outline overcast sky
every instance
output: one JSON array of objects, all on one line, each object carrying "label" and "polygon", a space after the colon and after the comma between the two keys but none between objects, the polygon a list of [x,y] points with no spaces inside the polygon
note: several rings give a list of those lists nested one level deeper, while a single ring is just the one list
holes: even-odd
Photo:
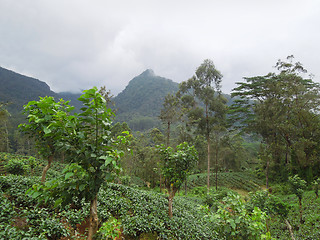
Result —
[{"label": "overcast sky", "polygon": [[242,77],[264,75],[271,71],[276,71],[273,67],[277,60],[293,54],[296,61],[300,61],[310,73],[315,75],[314,81],[320,82],[320,0],[179,0],[18,0],[0,0],[0,66],[45,81],[55,92],[68,91],[78,91],[94,86],[106,86],[114,95],[123,90],[130,80],[148,68],[154,69],[155,74],[179,82],[186,80],[191,77],[204,59],[211,59],[224,76],[222,83],[224,92],[229,93],[235,86],[235,82],[242,81]]}]

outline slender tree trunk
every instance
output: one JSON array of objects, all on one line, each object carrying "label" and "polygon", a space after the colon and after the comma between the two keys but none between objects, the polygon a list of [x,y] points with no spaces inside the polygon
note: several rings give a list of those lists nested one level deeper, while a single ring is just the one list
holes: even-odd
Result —
[{"label": "slender tree trunk", "polygon": [[27,144],[27,152],[30,157],[31,154],[31,146],[29,138],[28,137]]},{"label": "slender tree trunk", "polygon": [[209,121],[208,110],[208,106],[206,103],[206,126],[207,134],[206,132],[207,138],[207,156],[208,160],[207,167],[207,191],[209,194],[210,188],[210,136]]},{"label": "slender tree trunk", "polygon": [[185,187],[184,185],[185,189],[185,195],[187,195],[187,177],[185,181]]},{"label": "slender tree trunk", "polygon": [[7,125],[5,120],[4,122],[6,137],[6,152],[9,152],[9,135]]},{"label": "slender tree trunk", "polygon": [[[167,123],[167,137],[166,146],[169,147],[170,141],[170,131],[171,123],[169,120]],[[161,185],[162,181],[162,176],[160,172],[160,194],[162,191],[162,183]]]},{"label": "slender tree trunk", "polygon": [[45,181],[46,176],[47,172],[49,169],[52,163],[53,159],[53,157],[55,156],[51,155],[48,157],[48,163],[44,168],[42,174],[41,182],[44,183]]},{"label": "slender tree trunk", "polygon": [[286,218],[285,222],[287,226],[289,232],[292,240],[295,240],[293,232],[292,227],[287,219]]},{"label": "slender tree trunk", "polygon": [[168,212],[169,217],[172,218],[173,216],[173,199],[177,190],[173,189],[169,189],[168,204],[169,211]]},{"label": "slender tree trunk", "polygon": [[171,219],[173,216],[173,212],[172,208],[173,198],[171,195],[172,194],[169,194],[168,201],[168,206],[169,210],[168,214]]},{"label": "slender tree trunk", "polygon": [[218,142],[216,147],[215,162],[215,176],[216,184],[215,188],[216,186],[216,192],[218,189],[218,144],[219,146]]},{"label": "slender tree trunk", "polygon": [[208,154],[207,159],[208,157],[207,162],[207,191],[209,194],[210,186],[210,139],[211,138],[207,137],[207,156]]},{"label": "slender tree trunk", "polygon": [[269,181],[268,183],[269,177],[269,167],[270,161],[269,163],[269,159],[267,156],[267,160],[266,173],[266,188],[269,189]]},{"label": "slender tree trunk", "polygon": [[170,131],[171,123],[169,120],[167,123],[167,147],[169,147],[170,141]]},{"label": "slender tree trunk", "polygon": [[88,235],[87,240],[92,240],[93,238],[93,237],[98,230],[99,220],[98,222],[97,205],[97,194],[93,200],[91,200],[90,207],[90,218]]},{"label": "slender tree trunk", "polygon": [[302,200],[303,199],[299,198],[299,203],[300,217],[300,221],[301,225],[303,222],[302,213],[303,215],[302,204]]}]

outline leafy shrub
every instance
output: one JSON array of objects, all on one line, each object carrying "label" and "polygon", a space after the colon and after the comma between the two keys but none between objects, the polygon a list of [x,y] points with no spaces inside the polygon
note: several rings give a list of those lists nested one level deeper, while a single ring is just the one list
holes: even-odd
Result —
[{"label": "leafy shrub", "polygon": [[41,239],[59,239],[64,236],[68,236],[68,231],[59,220],[59,218],[52,212],[48,209],[44,208],[24,208],[20,214],[20,217],[26,219],[26,223],[27,227],[23,234],[30,234],[30,236],[36,236]]},{"label": "leafy shrub", "polygon": [[293,175],[295,176],[289,177],[288,181],[290,185],[292,193],[294,193],[299,199],[301,201],[303,194],[307,186],[306,181],[302,179],[297,175]]},{"label": "leafy shrub", "polygon": [[[7,176],[0,176],[0,199],[1,203],[0,210],[0,239],[59,239],[63,236],[67,236],[68,232],[61,222],[59,216],[51,209],[36,207],[36,201],[26,194],[26,190],[32,186],[32,184],[39,182],[39,178],[34,178],[12,175]],[[22,220],[24,227],[15,227],[15,219]]]},{"label": "leafy shrub", "polygon": [[58,219],[52,218],[45,218],[44,220],[43,218],[38,228],[41,232],[41,235],[45,235],[49,240],[61,239],[59,238],[64,237],[68,236],[68,232],[66,228],[60,223]]},{"label": "leafy shrub", "polygon": [[201,197],[205,197],[207,194],[207,188],[202,186],[198,186],[193,188],[189,191],[189,193],[187,194],[191,195],[195,195]]},{"label": "leafy shrub", "polygon": [[17,175],[23,175],[25,172],[27,166],[21,160],[15,159],[10,159],[6,165],[5,164],[5,169],[7,173],[9,173]]},{"label": "leafy shrub", "polygon": [[28,231],[26,232],[15,227],[10,225],[6,225],[0,224],[0,239],[3,240],[21,239],[24,240],[26,239],[31,240],[47,240],[47,238],[43,236],[34,236],[34,234],[32,231]]},{"label": "leafy shrub", "polygon": [[221,201],[226,197],[227,197],[229,193],[234,193],[233,191],[227,188],[223,187],[222,187],[215,191],[210,191],[209,194],[206,195],[205,199],[204,204],[209,206],[210,208],[217,209],[218,206],[220,201]]},{"label": "leafy shrub", "polygon": [[8,199],[3,196],[3,193],[0,192],[0,203],[1,201],[0,210],[0,223],[9,223],[14,213],[14,207]]},{"label": "leafy shrub", "polygon": [[[300,211],[299,207],[297,203],[297,199],[295,195],[291,195],[281,196],[282,200],[291,206],[290,210],[288,214],[287,219],[291,225],[294,233],[295,239],[320,239],[320,198],[316,199],[313,191],[309,191],[304,193],[303,224],[301,224],[299,217]],[[274,217],[270,223],[270,229],[272,236],[278,239],[291,239],[285,221],[279,217]]]},{"label": "leafy shrub", "polygon": [[8,196],[10,200],[14,201],[15,205],[20,207],[23,206],[27,206],[34,205],[36,202],[33,198],[25,194],[27,190],[28,189],[34,184],[40,181],[39,180],[38,178],[33,178],[22,176],[10,175],[8,176],[0,176],[0,190],[2,190]]},{"label": "leafy shrub", "polygon": [[320,182],[320,178],[315,179],[312,183],[312,187],[315,193],[317,198],[319,197],[318,190],[319,192]]},{"label": "leafy shrub", "polygon": [[270,194],[269,195],[267,191],[258,191],[254,193],[249,193],[250,197],[250,202],[247,203],[247,207],[249,211],[253,211],[254,207],[259,207],[262,211],[266,212],[269,216],[273,216],[277,215],[284,219],[288,216],[289,211],[290,207],[287,203],[283,201],[278,197]]},{"label": "leafy shrub", "polygon": [[209,221],[204,218],[205,213],[200,210],[200,205],[194,203],[181,197],[177,197],[174,201],[173,216],[172,220],[168,217],[167,208],[168,201],[165,196],[158,193],[141,190],[115,184],[107,184],[99,193],[99,211],[104,208],[104,214],[102,218],[108,219],[110,213],[120,221],[123,229],[123,234],[130,237],[137,237],[144,233],[156,234],[161,239],[216,239],[215,229],[215,224]]},{"label": "leafy shrub", "polygon": [[119,236],[121,233],[120,229],[121,225],[121,222],[115,218],[113,217],[111,217],[108,221],[104,222],[100,228],[97,234],[96,239],[100,239],[107,240],[111,239],[112,240]]},{"label": "leafy shrub", "polygon": [[270,188],[273,194],[281,195],[285,195],[290,194],[290,186],[286,183],[281,183],[277,184],[272,184],[272,187]]},{"label": "leafy shrub", "polygon": [[70,224],[73,229],[76,229],[77,224],[81,224],[89,214],[89,208],[88,204],[83,204],[83,207],[80,209],[73,209],[67,208],[61,212],[61,216],[65,218],[68,223]]},{"label": "leafy shrub", "polygon": [[267,235],[266,223],[267,215],[257,207],[256,207],[251,211],[246,208],[244,203],[240,198],[240,196],[232,193],[229,193],[227,197],[223,198],[223,204],[219,205],[217,211],[211,211],[208,207],[204,209],[207,211],[207,216],[212,222],[216,222],[218,225],[217,230],[220,238],[225,239],[261,239],[262,235]]}]

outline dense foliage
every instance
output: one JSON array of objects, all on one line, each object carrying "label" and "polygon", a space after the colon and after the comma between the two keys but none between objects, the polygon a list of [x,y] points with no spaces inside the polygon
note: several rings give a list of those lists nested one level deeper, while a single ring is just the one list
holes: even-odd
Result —
[{"label": "dense foliage", "polygon": [[[177,95],[172,95],[179,87],[171,81],[157,77],[150,69],[131,81],[126,90],[121,94],[123,103],[128,109],[118,113],[130,123],[121,122],[111,123],[116,118],[109,107],[111,102],[110,92],[103,88],[99,90],[95,88],[85,91],[79,100],[81,107],[75,113],[66,101],[55,102],[53,97],[44,97],[25,105],[29,122],[22,125],[24,130],[33,136],[29,139],[12,130],[9,105],[0,102],[0,152],[0,172],[0,239],[7,239],[102,239],[114,238],[137,239],[318,239],[320,214],[318,193],[320,168],[319,159],[319,85],[304,76],[305,71],[300,63],[292,63],[291,55],[286,62],[278,61],[277,66],[279,73],[247,78],[233,91],[237,98],[230,101],[234,103],[228,115],[226,101],[220,91],[221,74],[215,68],[211,60],[205,60],[192,78],[181,84]],[[41,170],[46,164],[38,157],[50,159],[51,169],[45,168],[48,172],[46,182],[40,182]],[[234,126],[227,125],[227,119],[238,121]],[[130,152],[126,152],[128,137],[130,136]],[[163,144],[159,155],[155,146]],[[9,154],[10,150],[23,155]],[[266,182],[267,191],[261,190]],[[172,85],[177,89],[171,92]],[[207,187],[215,185],[215,189]]]},{"label": "dense foliage", "polygon": [[185,142],[177,146],[175,150],[170,147],[165,148],[164,145],[160,146],[159,150],[161,158],[160,166],[161,174],[164,179],[164,185],[168,192],[169,217],[173,217],[172,208],[173,199],[176,193],[180,188],[182,184],[186,181],[187,175],[194,167],[198,159],[197,152],[193,146],[190,146]]},{"label": "dense foliage", "polygon": [[[167,199],[165,195],[154,192],[112,183],[104,184],[100,190],[98,197],[99,201],[98,210],[101,227],[97,235],[98,239],[105,239],[106,234],[113,236],[121,236],[127,239],[184,239],[188,238],[197,239],[258,239],[262,236],[268,239],[269,234],[266,228],[268,224],[271,237],[281,239],[291,239],[285,220],[290,221],[295,237],[302,239],[319,239],[320,204],[314,191],[304,192],[302,200],[304,225],[299,222],[299,204],[295,195],[271,195],[264,191],[253,193],[247,197],[247,202],[243,201],[236,193],[221,187],[219,191],[212,191],[207,195],[204,176],[204,185],[190,189],[187,196],[180,194],[173,199],[173,218],[170,219],[167,213]],[[0,220],[1,238],[6,239],[20,239],[24,237],[30,239],[57,239],[61,236],[73,235],[79,240],[83,234],[89,211],[89,204],[81,201],[78,206],[70,205],[63,207],[54,208],[54,201],[48,200],[46,204],[38,204],[32,196],[25,194],[28,189],[40,181],[39,177],[41,173],[40,168],[35,177],[18,176],[14,175],[0,176],[0,193],[1,203]],[[48,173],[48,179],[53,173],[56,177],[63,168],[61,164],[55,163]],[[13,158],[24,159],[10,154],[2,154],[2,161],[5,165]],[[237,173],[229,172],[228,177],[235,175],[238,182],[243,182]],[[245,175],[254,182],[259,182],[253,175]],[[198,179],[197,175],[188,177],[192,179]],[[30,167],[25,174],[30,175]],[[76,187],[70,190],[77,192]],[[290,188],[286,188],[289,193]]]},{"label": "dense foliage", "polygon": [[309,182],[311,182],[315,176],[319,174],[320,164],[318,156],[319,151],[320,127],[319,109],[320,93],[320,86],[319,84],[304,76],[306,72],[301,63],[293,63],[293,56],[289,56],[286,61],[278,61],[276,66],[280,73],[270,73],[264,76],[260,76],[245,78],[245,82],[239,82],[238,87],[234,89],[232,95],[240,98],[233,106],[234,119],[239,121],[244,130],[256,133],[260,135],[264,144],[261,153],[261,157],[265,164],[267,176],[271,176],[273,180],[286,181],[291,174],[298,174]]},{"label": "dense foliage", "polygon": [[198,135],[205,137],[207,146],[207,186],[209,192],[210,184],[210,167],[212,157],[211,143],[214,142],[215,148],[215,170],[218,171],[218,165],[219,149],[221,137],[226,130],[224,126],[226,114],[226,100],[221,93],[221,83],[222,75],[210,59],[206,59],[197,69],[194,76],[179,85],[179,91],[176,93],[181,102],[182,110],[185,116],[188,125],[194,127],[194,129],[188,127],[188,130],[193,130]]}]

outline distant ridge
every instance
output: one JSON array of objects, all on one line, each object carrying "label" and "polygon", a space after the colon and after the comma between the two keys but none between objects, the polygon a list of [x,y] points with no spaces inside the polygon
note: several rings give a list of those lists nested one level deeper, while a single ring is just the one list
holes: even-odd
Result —
[{"label": "distant ridge", "polygon": [[25,76],[14,72],[10,70],[0,67],[0,102],[9,102],[8,108],[15,112],[22,110],[22,106],[26,104],[28,101],[35,100],[39,99],[39,96],[52,96],[56,97],[58,94],[54,93],[46,83],[34,78]]},{"label": "distant ridge", "polygon": [[[163,77],[157,76],[152,69],[147,69],[139,75],[132,79],[128,84],[125,89],[114,98],[116,113],[116,121],[123,122],[127,122],[132,129],[141,131],[160,126],[160,122],[158,118],[163,102],[164,97],[169,93],[175,93],[178,89],[178,83],[172,81]],[[23,121],[24,117],[21,113],[24,105],[33,100],[38,100],[40,96],[53,96],[57,99],[62,98],[65,100],[71,100],[70,104],[74,106],[78,109],[81,107],[81,103],[76,100],[82,94],[75,94],[66,92],[58,93],[53,92],[46,83],[37,79],[20,74],[4,68],[0,67],[0,102],[6,102],[10,103],[7,107],[11,115],[12,127],[14,128]]]}]

